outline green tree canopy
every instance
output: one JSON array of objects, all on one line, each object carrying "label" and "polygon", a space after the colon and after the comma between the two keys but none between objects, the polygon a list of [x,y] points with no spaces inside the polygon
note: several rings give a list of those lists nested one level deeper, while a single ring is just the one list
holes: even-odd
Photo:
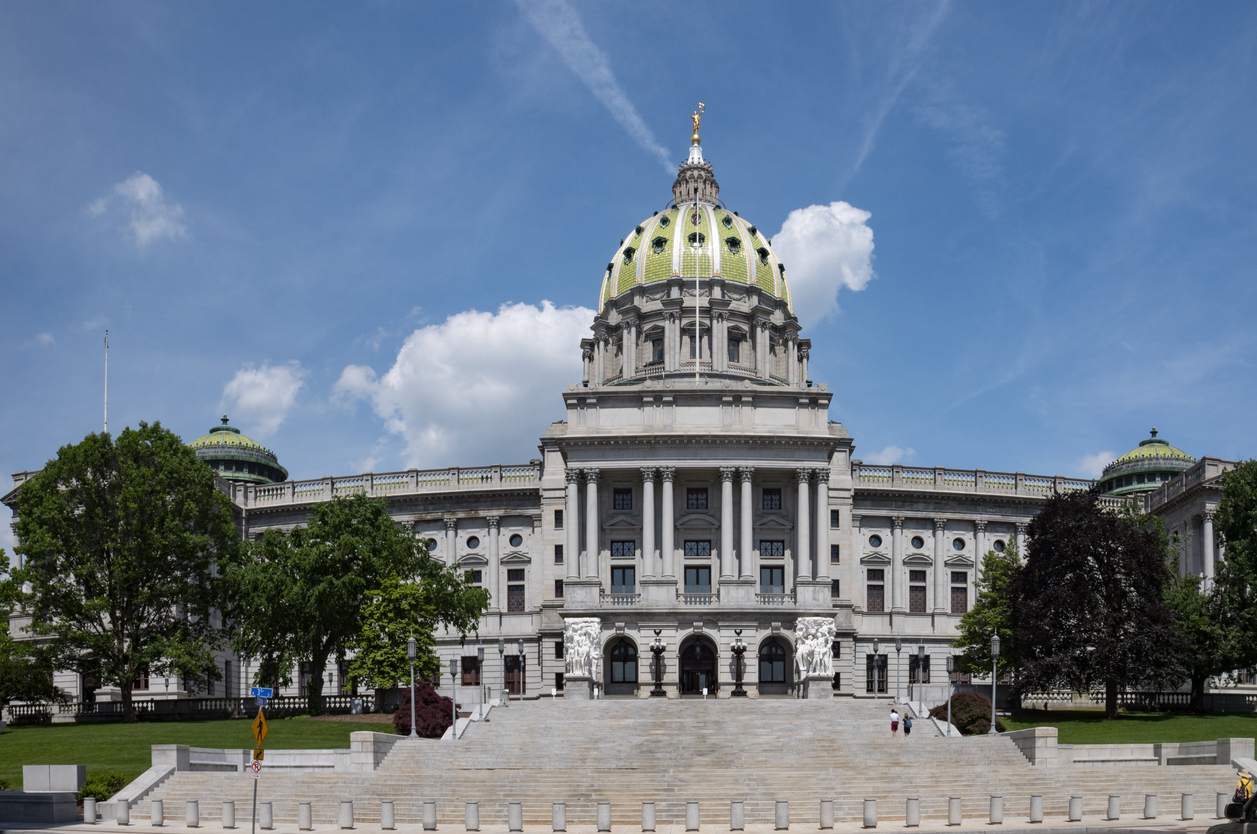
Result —
[{"label": "green tree canopy", "polygon": [[0,688],[0,708],[14,700],[44,702],[62,700],[65,694],[54,685],[52,660],[48,652],[29,641],[14,640],[9,630],[10,618],[20,593],[17,584],[10,578],[4,549],[0,547],[0,626]]},{"label": "green tree canopy", "polygon": [[963,652],[957,659],[957,671],[982,675],[987,673],[992,669],[991,639],[996,633],[1000,637],[1001,647],[997,670],[1000,676],[1014,674],[1020,664],[1013,638],[1015,625],[1012,589],[1024,564],[1015,543],[1010,542],[1003,552],[989,551],[982,559],[982,574],[975,583],[976,593],[974,606],[960,619],[959,634],[953,644]]},{"label": "green tree canopy", "polygon": [[1232,669],[1257,667],[1257,461],[1243,462],[1223,476],[1223,487],[1215,518],[1216,528],[1225,546],[1225,558],[1218,563],[1215,580],[1218,619],[1233,641],[1229,659]]},{"label": "green tree canopy", "polygon": [[234,550],[237,534],[228,498],[215,488],[213,472],[173,433],[156,424],[141,423],[138,429],[125,428],[116,440],[108,434],[91,434],[80,443],[63,447],[42,471],[19,488],[17,534],[24,565],[13,578],[30,589],[19,597],[32,634],[51,637],[49,645],[58,666],[98,675],[101,683],[120,687],[125,721],[133,721],[132,684],[140,672],[180,676],[194,689],[220,676],[212,655],[219,639],[210,614],[215,598],[214,565]]}]

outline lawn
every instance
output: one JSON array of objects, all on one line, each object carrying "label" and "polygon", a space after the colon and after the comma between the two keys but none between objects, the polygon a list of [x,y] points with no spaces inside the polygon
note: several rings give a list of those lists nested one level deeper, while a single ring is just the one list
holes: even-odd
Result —
[{"label": "lawn", "polygon": [[1257,737],[1257,713],[1196,714],[1120,712],[1117,719],[1105,721],[1101,711],[1023,711],[1012,717],[1000,717],[1009,731],[1044,726],[1057,726],[1059,742],[1069,744],[1139,743],[1204,741],[1230,737]]},{"label": "lawn", "polygon": [[[254,744],[249,720],[216,720],[212,721],[150,722],[131,724],[69,724],[10,727],[0,733],[0,778],[8,781],[14,790],[21,787],[21,766],[25,764],[84,764],[89,772],[113,770],[132,780],[151,765],[151,744],[184,744],[197,747],[224,748],[252,748]],[[389,724],[359,722],[319,721],[298,717],[268,721],[269,732],[264,745],[267,749],[349,748],[351,733],[357,731],[392,732]]]}]

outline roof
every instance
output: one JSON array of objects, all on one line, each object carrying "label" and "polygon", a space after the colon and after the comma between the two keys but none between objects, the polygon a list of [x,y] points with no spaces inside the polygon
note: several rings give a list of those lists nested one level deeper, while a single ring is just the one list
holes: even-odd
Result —
[{"label": "roof", "polygon": [[1182,450],[1170,445],[1163,439],[1157,437],[1157,428],[1152,428],[1150,438],[1144,440],[1135,448],[1117,458],[1110,466],[1111,467],[1124,463],[1139,462],[1157,460],[1171,460],[1189,463],[1195,463],[1196,459]]}]

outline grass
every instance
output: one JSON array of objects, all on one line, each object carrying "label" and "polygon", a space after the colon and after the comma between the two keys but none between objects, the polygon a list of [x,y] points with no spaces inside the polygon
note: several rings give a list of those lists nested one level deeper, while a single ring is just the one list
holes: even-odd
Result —
[{"label": "grass", "polygon": [[1175,713],[1120,712],[1117,719],[1105,721],[1101,711],[1046,711],[1028,710],[1001,719],[1009,731],[1046,726],[1058,727],[1059,744],[1096,744],[1206,741],[1230,737],[1257,737],[1257,713],[1230,713],[1198,715]]},{"label": "grass", "polygon": [[[10,727],[0,734],[0,778],[8,781],[14,790],[21,788],[23,764],[86,764],[89,777],[95,771],[111,770],[120,773],[131,781],[151,765],[151,744],[184,744],[196,747],[223,748],[250,748],[254,746],[250,720],[228,720],[173,722],[149,722],[134,724],[68,724]],[[364,722],[319,721],[299,717],[270,720],[264,748],[271,749],[349,748],[351,733],[357,731],[391,732],[391,725]]]}]

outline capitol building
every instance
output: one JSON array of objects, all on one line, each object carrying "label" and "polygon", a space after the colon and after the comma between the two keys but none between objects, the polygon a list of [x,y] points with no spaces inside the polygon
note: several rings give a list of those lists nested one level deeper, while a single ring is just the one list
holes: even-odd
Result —
[{"label": "capitol building", "polygon": [[[882,697],[913,684],[919,700],[944,697],[947,655],[961,617],[972,606],[983,553],[1024,546],[1028,524],[1052,492],[1092,488],[1092,480],[1014,472],[863,464],[855,453],[856,439],[830,412],[832,391],[809,374],[810,343],[792,309],[788,273],[763,230],[724,206],[712,164],[704,158],[697,130],[672,188],[672,203],[627,231],[601,274],[598,311],[580,345],[584,374],[561,391],[566,418],[539,430],[539,457],[521,462],[290,481],[275,455],[224,423],[191,445],[219,473],[245,539],[303,524],[318,503],[356,493],[385,498],[396,523],[431,541],[433,556],[465,569],[491,595],[491,607],[474,635],[439,634],[443,692],[449,692],[451,658],[460,666],[458,701],[475,703],[476,684],[530,698],[675,697],[732,697],[740,673],[746,697]],[[1212,527],[1222,476],[1233,464],[1177,450],[1154,432],[1107,468],[1098,482],[1110,506],[1133,502],[1179,536],[1181,570],[1211,577],[1221,552]],[[253,673],[248,659],[225,655],[219,693],[245,695]],[[332,693],[349,691],[342,668],[300,669],[290,694],[301,694],[311,675],[324,675]],[[67,673],[57,681],[73,695],[86,695],[83,682]],[[16,491],[30,473],[18,473],[4,502],[16,511]]]}]

